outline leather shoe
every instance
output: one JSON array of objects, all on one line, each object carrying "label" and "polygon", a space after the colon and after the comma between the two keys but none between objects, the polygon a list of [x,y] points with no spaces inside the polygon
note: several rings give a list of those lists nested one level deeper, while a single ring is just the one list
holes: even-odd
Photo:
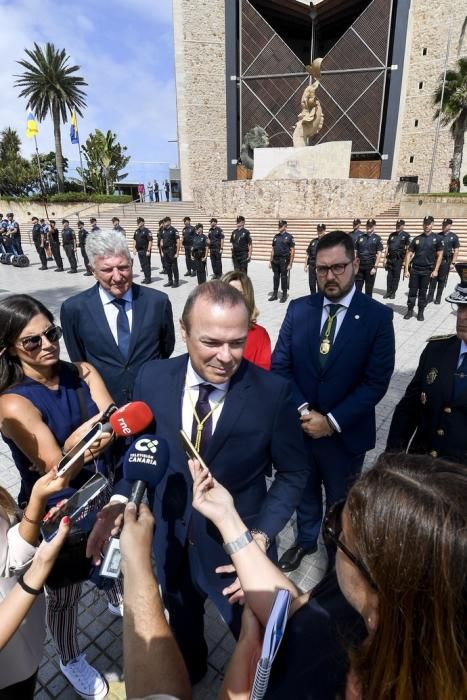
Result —
[{"label": "leather shoe", "polygon": [[405,319],[403,320],[408,320],[412,318],[413,314],[413,310],[412,309],[408,309],[406,313],[403,318]]},{"label": "leather shoe", "polygon": [[424,315],[423,310],[420,310],[419,308],[417,316],[417,321],[424,321]]},{"label": "leather shoe", "polygon": [[299,566],[304,556],[315,553],[317,550],[317,546],[311,547],[306,547],[296,544],[284,552],[279,561],[278,565],[281,570],[285,572],[290,572],[296,570]]},{"label": "leather shoe", "polygon": [[164,284],[163,287],[172,287],[173,285],[173,283],[172,282],[168,282]]},{"label": "leather shoe", "polygon": [[278,297],[277,293],[274,292],[269,298],[268,300],[270,301],[274,301],[278,299]]}]

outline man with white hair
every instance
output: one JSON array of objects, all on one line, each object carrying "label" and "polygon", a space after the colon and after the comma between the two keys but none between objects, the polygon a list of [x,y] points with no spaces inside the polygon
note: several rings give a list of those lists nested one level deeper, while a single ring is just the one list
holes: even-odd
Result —
[{"label": "man with white hair", "polygon": [[88,361],[98,370],[117,406],[132,400],[134,380],[140,367],[149,360],[169,358],[174,348],[175,338],[171,304],[166,294],[150,288],[144,288],[133,283],[132,259],[125,237],[116,230],[100,230],[86,239],[86,247],[90,268],[97,282],[95,286],[68,299],[63,303],[60,314],[65,342],[71,361]]}]

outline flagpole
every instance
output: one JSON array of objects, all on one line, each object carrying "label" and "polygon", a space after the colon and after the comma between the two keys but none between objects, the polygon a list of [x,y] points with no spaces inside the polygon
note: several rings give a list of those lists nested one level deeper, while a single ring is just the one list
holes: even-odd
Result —
[{"label": "flagpole", "polygon": [[80,164],[82,175],[83,192],[86,193],[86,189],[84,173],[83,166],[82,155],[81,148],[79,140],[79,131],[78,133],[78,147],[80,160]]},{"label": "flagpole", "polygon": [[47,206],[47,194],[44,185],[40,160],[36,134],[34,135],[34,139],[37,158],[39,172],[39,176],[42,193],[44,200],[44,204],[47,220],[49,217]]}]

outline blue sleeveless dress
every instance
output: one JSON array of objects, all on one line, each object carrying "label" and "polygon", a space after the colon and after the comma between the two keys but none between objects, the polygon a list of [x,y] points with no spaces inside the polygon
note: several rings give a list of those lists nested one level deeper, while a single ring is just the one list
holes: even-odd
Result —
[{"label": "blue sleeveless dress", "polygon": [[[53,390],[34,380],[26,377],[19,383],[6,390],[3,394],[16,394],[22,396],[31,401],[41,414],[42,418],[53,434],[61,447],[69,435],[84,422],[81,413],[77,388],[81,385],[87,413],[85,420],[97,414],[99,410],[92,398],[87,384],[73,370],[68,363],[59,362],[59,385],[57,390]],[[31,461],[13,441],[6,436],[2,436],[11,451],[13,459],[21,477],[21,487],[18,499],[20,506],[28,501],[34,484],[40,476],[36,471],[30,471]],[[89,463],[70,484],[74,491],[86,482],[95,470],[94,463]],[[106,473],[106,469],[102,459],[97,459],[97,470]],[[67,497],[64,493],[59,497]]]}]

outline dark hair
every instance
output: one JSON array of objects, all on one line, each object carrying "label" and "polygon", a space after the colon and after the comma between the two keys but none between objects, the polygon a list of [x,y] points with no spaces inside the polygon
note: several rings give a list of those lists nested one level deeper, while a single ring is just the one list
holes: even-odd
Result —
[{"label": "dark hair", "polygon": [[280,227],[287,226],[288,224],[286,220],[281,219],[280,221],[279,219],[278,226]]},{"label": "dark hair", "polygon": [[54,220],[49,220],[49,223],[55,226],[56,221]]},{"label": "dark hair", "polygon": [[167,216],[164,218],[164,222],[171,222],[171,218],[168,216]]},{"label": "dark hair", "polygon": [[344,248],[348,258],[352,261],[355,259],[355,251],[352,239],[346,232],[336,230],[328,233],[321,237],[318,242],[316,248],[316,256],[322,250],[329,249],[340,245]]},{"label": "dark hair", "polygon": [[62,224],[69,224],[69,221],[66,219],[62,219]]},{"label": "dark hair", "polygon": [[90,217],[89,221],[92,222],[97,222],[97,219],[94,217]]},{"label": "dark hair", "polygon": [[80,220],[77,222],[77,225],[83,225],[84,227],[84,222]]},{"label": "dark hair", "polygon": [[37,216],[33,216],[31,220],[34,221],[38,221],[38,217]]},{"label": "dark hair", "polygon": [[189,216],[185,216],[187,217],[184,217],[183,221],[185,222],[187,221],[191,221],[191,218]]},{"label": "dark hair", "polygon": [[197,223],[195,226],[195,230],[203,229],[204,228],[202,223]]},{"label": "dark hair", "polygon": [[217,218],[214,217],[210,219],[210,223],[216,223],[218,222]]},{"label": "dark hair", "polygon": [[0,392],[22,380],[24,375],[20,362],[17,357],[9,354],[8,349],[15,344],[24,327],[38,314],[43,314],[53,324],[54,318],[51,312],[38,300],[28,295],[16,294],[7,297],[0,301],[0,352],[4,351],[0,356]]},{"label": "dark hair", "polygon": [[368,700],[450,700],[467,696],[467,507],[467,472],[466,467],[426,456],[384,453],[378,460],[375,466],[364,474],[351,489],[347,501],[352,546],[367,567],[378,589],[378,623],[376,629],[359,650],[351,654],[352,665],[360,681],[362,697]]},{"label": "dark hair", "polygon": [[190,316],[193,308],[196,302],[199,298],[206,298],[214,305],[225,307],[225,306],[234,307],[240,305],[244,307],[247,315],[249,318],[249,312],[244,298],[241,292],[231,285],[219,280],[207,282],[197,286],[190,294],[187,299],[183,310],[181,320],[188,335],[190,332]]},{"label": "dark hair", "polygon": [[118,217],[114,216],[115,217],[112,217],[111,221],[114,222],[118,221],[118,222],[120,221]]},{"label": "dark hair", "polygon": [[245,217],[241,215],[238,215],[236,219],[237,224],[238,223],[245,222]]},{"label": "dark hair", "polygon": [[137,221],[138,225],[140,223],[144,223],[145,221],[143,217],[137,217]]}]

